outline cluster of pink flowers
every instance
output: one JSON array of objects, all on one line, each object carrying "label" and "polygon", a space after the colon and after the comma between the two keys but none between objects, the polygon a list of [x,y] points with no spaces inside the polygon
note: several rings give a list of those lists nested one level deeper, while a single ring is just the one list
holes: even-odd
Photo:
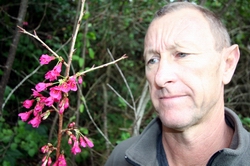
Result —
[{"label": "cluster of pink flowers", "polygon": [[[55,82],[51,82],[52,81],[56,81],[60,75],[62,66],[62,59],[59,59],[59,60],[56,66],[45,74],[45,79],[49,81],[51,81],[46,83],[42,82],[38,83],[35,87],[35,89],[32,89],[33,93],[32,95],[33,99],[28,99],[23,102],[23,105],[25,108],[30,110],[26,112],[17,114],[19,115],[22,120],[23,121],[27,121],[30,117],[32,113],[34,117],[27,123],[30,124],[34,127],[39,127],[40,124],[42,119],[45,120],[50,114],[50,112],[56,110],[54,109],[48,109],[47,111],[43,112],[41,111],[44,110],[46,106],[47,107],[52,107],[54,103],[59,103],[59,109],[58,111],[61,115],[69,106],[69,101],[67,93],[70,91],[76,91],[77,89],[77,80],[80,85],[82,82],[82,78],[83,77],[74,75],[67,78],[60,79],[59,81]],[[40,57],[40,64],[44,65],[55,59],[55,57],[44,54]],[[49,96],[45,96],[40,92],[47,90],[49,87]],[[33,109],[30,109],[31,108],[35,102],[37,102],[36,103]]]},{"label": "cluster of pink flowers", "polygon": [[[52,152],[52,151],[56,149],[52,144],[48,143],[49,144],[45,145],[41,148],[41,152],[44,153],[45,153],[47,154],[43,157],[42,162],[42,166],[50,166],[52,164],[52,160],[50,156],[50,155]],[[58,158],[56,162],[52,165],[55,166],[67,166],[67,165],[65,157],[63,153],[61,153]]]},{"label": "cluster of pink flowers", "polygon": [[[93,142],[85,136],[76,128],[75,127],[75,123],[73,122],[68,125],[68,130],[66,130],[66,134],[69,136],[68,143],[68,144],[72,145],[73,143],[72,149],[71,147],[71,151],[75,156],[76,154],[81,152],[81,150],[80,146],[84,148],[88,147],[91,148],[94,146]],[[74,131],[75,135],[72,132],[70,131]]]},{"label": "cluster of pink flowers", "polygon": [[[47,119],[51,112],[54,111],[58,112],[59,114],[63,114],[65,110],[69,107],[68,91],[77,91],[77,81],[80,85],[83,82],[82,77],[77,74],[66,78],[60,75],[63,63],[63,59],[58,58],[58,62],[54,68],[45,74],[45,82],[41,82],[35,85],[35,88],[31,90],[33,91],[31,99],[28,99],[23,102],[23,107],[30,110],[23,113],[19,113],[18,116],[24,121],[28,121],[28,125],[29,124],[36,128],[40,125],[41,121]],[[68,142],[71,146],[73,144],[71,151],[74,155],[81,152],[80,146],[84,148],[87,147],[91,148],[94,146],[92,142],[77,129],[74,122],[73,122],[68,125],[68,128],[62,131],[62,133],[64,132],[70,137]],[[41,152],[46,154],[42,160],[42,166],[49,166],[53,163],[50,155],[54,150],[58,150],[51,144],[49,143],[41,148]],[[49,64],[53,60],[57,58],[44,54],[40,58],[40,64],[43,65]],[[65,157],[62,152],[57,159],[53,166],[67,166],[66,162]],[[49,93],[42,93],[48,89]],[[57,103],[58,109],[53,105]]]},{"label": "cluster of pink flowers", "polygon": [[[73,145],[71,149],[71,153],[72,153],[75,155],[81,152],[81,148],[80,147],[86,148],[87,147],[92,148],[94,145],[92,141],[85,136],[76,128],[75,123],[76,122],[73,122],[69,124],[67,129],[64,130],[65,133],[69,136],[68,143],[68,144]],[[42,166],[50,166],[52,162],[50,155],[56,149],[52,144],[48,143],[49,144],[45,145],[41,148],[41,152],[46,154],[42,160],[43,163]],[[65,157],[63,153],[61,153],[57,160],[53,165],[54,166],[67,166]],[[74,134],[71,132],[74,131]]]}]

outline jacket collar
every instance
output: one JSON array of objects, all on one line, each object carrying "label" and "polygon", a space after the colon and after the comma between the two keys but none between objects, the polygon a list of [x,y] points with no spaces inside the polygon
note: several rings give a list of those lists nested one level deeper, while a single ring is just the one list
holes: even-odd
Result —
[{"label": "jacket collar", "polygon": [[[250,140],[250,136],[248,131],[243,127],[241,122],[237,114],[232,111],[231,109],[227,108],[225,108],[225,115],[226,121],[230,123],[230,125],[232,125],[234,129],[234,133],[230,148],[225,148],[217,152],[210,160],[212,160],[211,164],[209,165],[222,165],[220,164],[227,165],[243,165],[238,163],[243,163],[244,158],[245,159],[249,160],[250,151],[249,153]],[[249,163],[249,161],[248,160],[248,165]]]},{"label": "jacket collar", "polygon": [[140,135],[136,142],[135,142],[129,147],[125,153],[129,159],[136,163],[140,165],[147,166],[145,165],[152,166],[152,165],[156,166],[158,165],[156,156],[157,154],[157,148],[156,150],[157,144],[157,138],[158,136],[161,132],[161,122],[159,118],[158,117],[154,119],[153,119],[144,130]]}]

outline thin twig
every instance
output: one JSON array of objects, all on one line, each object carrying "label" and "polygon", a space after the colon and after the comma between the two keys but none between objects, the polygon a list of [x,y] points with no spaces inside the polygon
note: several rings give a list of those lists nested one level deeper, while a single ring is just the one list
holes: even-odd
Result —
[{"label": "thin twig", "polygon": [[[49,46],[38,37],[35,31],[34,30],[34,34],[32,34],[27,31],[23,28],[19,26],[17,26],[20,30],[20,32],[28,35],[36,39],[37,40],[48,50],[55,56],[58,58],[60,57],[57,53],[52,50]],[[67,68],[68,64],[65,62],[64,63],[64,64]]]},{"label": "thin twig", "polygon": [[58,58],[59,58],[59,55],[55,52],[45,43],[38,37],[35,31],[34,30],[34,34],[32,34],[27,31],[23,28],[19,26],[17,26],[20,30],[20,32],[28,35],[36,39],[37,40],[47,49],[54,55]]},{"label": "thin twig", "polygon": [[37,67],[33,72],[28,75],[14,88],[9,94],[5,100],[5,101],[2,106],[2,108],[3,110],[5,106],[9,99],[12,95],[23,83],[24,82],[30,77],[34,74],[40,69],[42,65],[41,65]]},{"label": "thin twig", "polygon": [[35,31],[39,29],[46,15],[48,4],[45,4],[45,7],[42,18],[40,19],[39,23],[35,29],[33,30]]},{"label": "thin twig", "polygon": [[118,92],[109,84],[106,85],[119,97],[132,109],[134,109],[133,106],[130,105]]},{"label": "thin twig", "polygon": [[85,100],[84,96],[82,94],[82,98],[81,98],[83,102],[86,109],[86,111],[90,119],[98,131],[104,138],[113,148],[114,146],[105,135],[98,126],[95,122],[92,116],[93,115],[91,115]]},{"label": "thin twig", "polygon": [[95,67],[94,66],[91,68],[82,72],[78,72],[77,75],[85,75],[87,73],[101,68],[106,67],[110,65],[115,64],[119,61],[127,58],[126,54],[123,55],[123,56],[116,60],[113,60],[113,61],[99,66]]},{"label": "thin twig", "polygon": [[[124,75],[118,65],[119,64],[115,64],[116,67],[122,77],[125,84],[127,88],[132,101],[133,107],[132,108],[134,112],[135,116],[136,116],[136,107],[134,98],[131,90]],[[109,49],[108,48],[108,52],[112,60],[113,59],[114,59]]]}]

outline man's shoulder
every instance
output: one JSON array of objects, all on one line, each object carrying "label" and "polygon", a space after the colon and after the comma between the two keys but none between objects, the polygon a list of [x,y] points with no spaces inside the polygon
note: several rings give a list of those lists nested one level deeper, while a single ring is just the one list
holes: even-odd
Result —
[{"label": "man's shoulder", "polygon": [[130,165],[126,162],[125,157],[125,153],[128,148],[135,142],[138,140],[139,136],[134,136],[130,138],[121,142],[117,145],[116,146],[112,152],[105,165],[106,166],[116,166],[117,164],[121,166],[128,166]]},{"label": "man's shoulder", "polygon": [[156,153],[156,144],[158,136],[161,131],[161,124],[159,118],[157,117],[151,121],[139,136],[134,136],[128,139],[121,142],[117,145],[116,146],[109,157],[105,165],[106,166],[118,166],[116,165],[123,166],[129,166],[130,164],[126,161],[125,156],[130,159],[140,161],[143,157],[143,160],[149,159],[152,153]]},{"label": "man's shoulder", "polygon": [[135,136],[128,138],[128,139],[121,142],[117,145],[115,149],[119,149],[120,151],[124,151],[124,152],[135,142],[139,139],[140,135],[139,136]]}]

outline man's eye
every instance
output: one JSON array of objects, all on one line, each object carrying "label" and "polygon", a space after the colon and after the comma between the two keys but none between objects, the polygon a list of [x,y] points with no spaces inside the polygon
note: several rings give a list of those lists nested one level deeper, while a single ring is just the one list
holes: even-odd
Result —
[{"label": "man's eye", "polygon": [[187,56],[189,54],[180,52],[176,54],[176,56],[182,58]]},{"label": "man's eye", "polygon": [[154,58],[150,59],[147,63],[148,65],[158,63],[159,61],[159,59],[157,58]]}]

